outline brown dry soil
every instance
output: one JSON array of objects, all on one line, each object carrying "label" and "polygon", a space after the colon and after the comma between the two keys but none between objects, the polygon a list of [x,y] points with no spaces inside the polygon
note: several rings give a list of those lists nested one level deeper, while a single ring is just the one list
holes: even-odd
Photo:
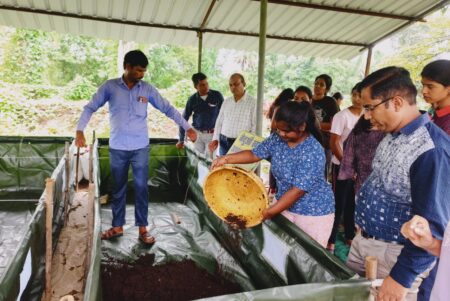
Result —
[{"label": "brown dry soil", "polygon": [[150,254],[139,258],[136,262],[132,264],[120,262],[112,262],[102,263],[102,286],[103,300],[114,301],[173,300],[179,301],[184,300],[191,300],[241,292],[241,288],[236,284],[229,281],[218,275],[211,275],[207,271],[200,268],[192,261],[188,260],[181,262],[173,262],[157,266],[153,266],[154,260],[154,255]]}]

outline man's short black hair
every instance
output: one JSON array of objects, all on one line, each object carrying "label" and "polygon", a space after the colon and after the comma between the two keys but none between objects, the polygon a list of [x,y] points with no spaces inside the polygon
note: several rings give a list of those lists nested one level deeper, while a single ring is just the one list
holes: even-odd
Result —
[{"label": "man's short black hair", "polygon": [[323,79],[326,85],[326,89],[329,90],[331,88],[332,84],[332,80],[331,76],[330,76],[327,74],[322,74],[318,76],[315,79],[316,82],[319,79]]},{"label": "man's short black hair", "polygon": [[312,90],[305,86],[298,86],[295,91],[295,93],[299,92],[303,92],[307,94],[310,100],[311,100],[313,95],[312,94]]},{"label": "man's short black hair", "polygon": [[148,60],[144,53],[142,51],[138,50],[132,50],[125,54],[123,65],[124,69],[125,69],[128,63],[131,67],[138,66],[145,68],[147,68],[148,64]]},{"label": "man's short black hair", "polygon": [[192,79],[194,86],[197,86],[198,85],[200,81],[207,79],[207,77],[204,73],[200,72],[196,73],[192,75]]},{"label": "man's short black hair", "polygon": [[410,77],[410,73],[405,68],[393,66],[389,66],[376,71],[367,76],[361,83],[361,89],[370,88],[370,95],[372,99],[380,99],[385,100],[393,97],[397,95],[402,96],[411,105],[416,103],[417,90]]}]

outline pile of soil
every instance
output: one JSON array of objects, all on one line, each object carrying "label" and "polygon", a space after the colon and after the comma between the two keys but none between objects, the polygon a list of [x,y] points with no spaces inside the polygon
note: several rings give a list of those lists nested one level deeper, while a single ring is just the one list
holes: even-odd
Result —
[{"label": "pile of soil", "polygon": [[154,255],[150,254],[142,257],[132,264],[128,263],[110,261],[103,263],[101,268],[102,274],[102,286],[103,300],[114,301],[175,300],[180,301],[197,299],[241,292],[241,288],[236,284],[229,281],[218,275],[212,275],[200,268],[192,261],[188,260],[181,262],[173,262],[157,266],[153,266],[154,260]]}]

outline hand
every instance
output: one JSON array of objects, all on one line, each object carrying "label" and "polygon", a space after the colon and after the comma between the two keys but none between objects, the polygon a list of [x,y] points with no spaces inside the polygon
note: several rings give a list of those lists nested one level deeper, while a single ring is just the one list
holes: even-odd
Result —
[{"label": "hand", "polygon": [[215,169],[215,168],[223,166],[223,165],[228,163],[228,161],[226,157],[227,156],[221,156],[223,157],[219,157],[214,160],[213,161],[211,165],[211,170]]},{"label": "hand", "polygon": [[433,243],[434,238],[433,238],[429,224],[427,220],[421,216],[415,215],[411,220],[403,224],[401,228],[401,233],[415,245],[420,248],[427,249],[431,247]]},{"label": "hand", "polygon": [[273,214],[270,209],[272,208],[267,208],[269,209],[264,209],[262,213],[263,216],[263,220],[271,219],[277,214]]},{"label": "hand", "polygon": [[186,132],[186,136],[189,137],[187,138],[193,142],[195,142],[197,139],[197,133],[193,128],[189,128]]},{"label": "hand", "polygon": [[184,142],[182,141],[178,141],[180,142],[176,143],[176,147],[179,149],[185,148],[184,147]]},{"label": "hand", "polygon": [[75,144],[76,147],[85,147],[86,145],[86,140],[83,131],[76,131]]},{"label": "hand", "polygon": [[218,145],[218,140],[212,140],[208,145],[208,147],[211,153],[212,153],[217,149]]},{"label": "hand", "polygon": [[376,300],[379,301],[400,301],[404,300],[409,289],[404,287],[393,279],[390,275],[388,277],[384,279],[383,283],[378,292]]}]

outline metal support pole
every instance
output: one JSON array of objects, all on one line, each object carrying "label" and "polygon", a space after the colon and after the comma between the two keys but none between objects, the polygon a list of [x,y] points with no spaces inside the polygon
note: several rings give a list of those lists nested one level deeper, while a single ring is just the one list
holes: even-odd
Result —
[{"label": "metal support pole", "polygon": [[258,70],[257,100],[257,105],[256,112],[257,116],[256,127],[256,134],[260,136],[262,135],[262,125],[263,113],[264,91],[264,76],[265,54],[266,38],[267,16],[267,0],[261,0],[260,5],[260,20],[259,43]]},{"label": "metal support pole", "polygon": [[64,223],[65,227],[67,224],[68,216],[68,212],[70,193],[70,170],[71,172],[70,165],[70,158],[71,160],[70,151],[70,147],[69,142],[65,141],[65,177],[64,198]]},{"label": "metal support pole", "polygon": [[201,72],[202,56],[202,52],[203,38],[203,34],[200,30],[197,34],[198,38],[198,72]]},{"label": "metal support pole", "polygon": [[370,71],[372,55],[372,52],[373,46],[370,46],[368,49],[366,65],[365,72],[365,76],[369,75]]}]

